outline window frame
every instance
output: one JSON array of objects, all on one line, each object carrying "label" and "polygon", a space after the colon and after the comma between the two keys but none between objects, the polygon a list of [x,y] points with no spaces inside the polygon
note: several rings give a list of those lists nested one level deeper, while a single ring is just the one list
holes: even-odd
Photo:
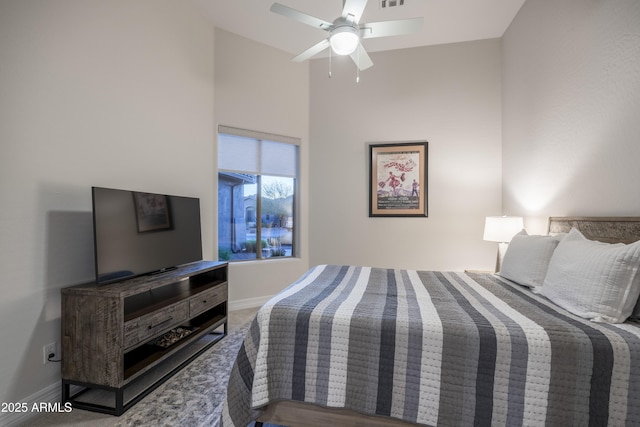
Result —
[{"label": "window frame", "polygon": [[[300,155],[301,139],[298,138],[236,128],[222,125],[218,125],[217,137],[218,143],[217,149],[218,197],[220,197],[220,173],[238,173],[255,176],[256,194],[255,208],[256,224],[256,257],[247,259],[228,259],[227,262],[260,261],[299,258],[299,220],[300,214],[298,201],[300,188]],[[293,221],[291,240],[291,255],[263,256],[262,249],[262,231],[261,222],[263,214],[262,209],[262,180],[265,176],[278,178],[279,177],[292,179],[292,196],[291,205]],[[247,170],[235,170],[220,167],[220,134],[236,137],[246,138],[257,141],[258,147],[257,151],[261,156],[263,142],[272,143],[290,144],[295,147],[294,172],[293,176],[259,172]],[[220,206],[218,202],[217,216],[218,220],[218,230],[220,230]],[[218,239],[218,257],[220,261],[220,243]],[[246,205],[244,208],[246,221]]]}]

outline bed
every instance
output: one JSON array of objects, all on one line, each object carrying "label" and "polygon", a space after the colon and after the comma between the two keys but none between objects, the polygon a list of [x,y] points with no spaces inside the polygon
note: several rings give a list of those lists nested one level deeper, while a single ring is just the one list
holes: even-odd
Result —
[{"label": "bed", "polygon": [[336,265],[316,266],[264,305],[258,312],[241,347],[231,373],[221,421],[222,426],[245,426],[253,420],[291,426],[342,425],[346,426],[587,425],[638,425],[640,421],[640,324],[633,321],[612,321],[619,312],[586,316],[570,304],[583,293],[572,291],[555,299],[556,276],[569,282],[564,263],[571,239],[574,244],[596,246],[593,253],[581,252],[574,264],[587,263],[579,272],[593,276],[595,265],[610,259],[596,250],[624,251],[629,288],[620,297],[624,319],[631,313],[640,292],[640,243],[613,246],[591,240],[626,243],[640,241],[640,218],[571,218],[549,218],[549,236],[515,237],[505,257],[518,253],[518,248],[546,247],[545,286],[525,286],[499,274],[419,271]]}]

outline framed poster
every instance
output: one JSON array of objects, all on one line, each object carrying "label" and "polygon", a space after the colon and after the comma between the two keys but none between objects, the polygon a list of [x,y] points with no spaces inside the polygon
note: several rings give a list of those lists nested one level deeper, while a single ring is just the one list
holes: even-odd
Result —
[{"label": "framed poster", "polygon": [[370,144],[370,175],[369,184],[370,196],[369,217],[427,217],[427,174],[428,158],[427,154],[428,142],[424,141],[415,142],[375,144]]}]

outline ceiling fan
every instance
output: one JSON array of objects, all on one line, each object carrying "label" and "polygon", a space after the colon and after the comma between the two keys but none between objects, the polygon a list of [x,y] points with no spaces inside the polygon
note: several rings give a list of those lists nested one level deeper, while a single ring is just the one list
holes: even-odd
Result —
[{"label": "ceiling fan", "polygon": [[329,36],[292,59],[295,62],[302,62],[330,47],[336,55],[350,55],[359,70],[365,70],[374,64],[361,43],[362,39],[408,34],[419,31],[423,24],[423,18],[416,18],[388,21],[365,23],[358,23],[361,17],[368,0],[343,0],[343,8],[341,16],[330,22],[306,14],[278,3],[274,3],[269,10],[273,12],[328,32]]}]

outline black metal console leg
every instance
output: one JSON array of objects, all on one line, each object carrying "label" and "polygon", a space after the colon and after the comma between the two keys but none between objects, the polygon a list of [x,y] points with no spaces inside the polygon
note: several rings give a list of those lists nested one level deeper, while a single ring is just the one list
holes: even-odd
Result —
[{"label": "black metal console leg", "polygon": [[62,384],[62,401],[63,403],[66,402],[70,399],[70,384],[66,383],[63,379]]},{"label": "black metal console leg", "polygon": [[116,402],[115,407],[116,415],[121,416],[124,412],[124,389],[120,389],[116,391]]}]

